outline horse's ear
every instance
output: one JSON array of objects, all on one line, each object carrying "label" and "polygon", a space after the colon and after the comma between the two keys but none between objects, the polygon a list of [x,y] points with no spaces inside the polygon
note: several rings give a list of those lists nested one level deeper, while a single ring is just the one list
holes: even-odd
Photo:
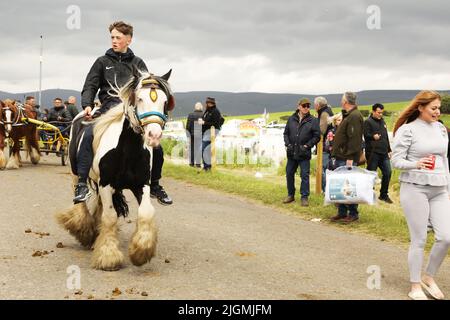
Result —
[{"label": "horse's ear", "polygon": [[168,81],[171,75],[172,69],[170,69],[169,72],[168,72],[164,75],[160,77],[166,81]]},{"label": "horse's ear", "polygon": [[167,111],[172,111],[174,109],[175,105],[175,99],[173,95],[170,95],[170,96],[167,103]]}]

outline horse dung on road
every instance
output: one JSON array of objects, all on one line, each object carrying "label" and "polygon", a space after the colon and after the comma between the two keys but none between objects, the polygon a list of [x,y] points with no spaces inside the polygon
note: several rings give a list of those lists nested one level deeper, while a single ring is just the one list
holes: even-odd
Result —
[{"label": "horse dung on road", "polygon": [[[171,71],[160,77],[134,70],[134,75],[124,87],[117,89],[117,96],[123,101],[95,120],[93,145],[94,159],[90,174],[90,186],[92,195],[86,203],[75,204],[70,208],[57,214],[57,221],[84,246],[93,247],[92,268],[111,271],[120,269],[123,263],[124,257],[118,246],[117,227],[118,216],[127,216],[128,208],[122,190],[130,189],[139,203],[137,225],[129,245],[129,258],[134,265],[140,266],[151,260],[155,253],[157,238],[157,229],[154,218],[154,208],[150,200],[150,185],[152,148],[159,145],[162,134],[162,128],[167,120],[166,113],[174,108],[174,98],[168,82]],[[82,130],[77,130],[75,123],[72,127],[69,150],[76,150],[70,153],[71,162],[74,163],[78,142],[77,135],[82,134]],[[76,176],[75,170],[72,165],[72,173]]]}]

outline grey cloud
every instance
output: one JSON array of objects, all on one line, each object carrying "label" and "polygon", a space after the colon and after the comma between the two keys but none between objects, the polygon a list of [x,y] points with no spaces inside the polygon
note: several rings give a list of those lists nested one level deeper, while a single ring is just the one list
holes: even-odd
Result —
[{"label": "grey cloud", "polygon": [[[381,0],[375,1],[322,1],[217,1],[181,0],[171,1],[78,1],[65,0],[59,1],[42,0],[33,2],[20,0],[13,3],[2,3],[0,9],[4,18],[3,24],[9,27],[4,40],[9,44],[9,50],[28,50],[35,55],[39,45],[39,34],[45,35],[45,52],[71,57],[90,57],[92,61],[109,47],[108,24],[117,19],[122,19],[134,24],[136,45],[140,51],[135,53],[148,59],[165,59],[174,63],[186,58],[204,59],[213,56],[233,58],[256,54],[266,57],[270,62],[270,68],[279,73],[331,66],[346,66],[407,70],[427,59],[450,63],[450,51],[445,41],[450,23],[448,16],[450,5],[443,0],[413,2],[404,0],[398,1]],[[366,27],[367,7],[374,4],[381,7],[382,30],[369,31]],[[81,8],[82,20],[81,30],[67,30],[66,25],[68,5],[77,5]],[[435,71],[442,67],[436,63]],[[17,77],[24,71],[18,70]]]}]

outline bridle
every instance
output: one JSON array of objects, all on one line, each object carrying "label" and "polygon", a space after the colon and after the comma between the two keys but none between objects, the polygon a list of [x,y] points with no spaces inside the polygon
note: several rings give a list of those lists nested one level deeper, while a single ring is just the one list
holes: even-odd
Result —
[{"label": "bridle", "polygon": [[10,107],[6,105],[5,107],[2,107],[2,116],[0,119],[0,124],[4,126],[6,135],[8,136],[9,134],[8,130],[6,129],[9,124],[13,127],[22,126],[26,124],[22,122],[22,118],[24,118],[24,111],[25,109],[20,105],[17,106],[17,111],[19,111],[15,113],[15,117],[9,121],[7,121],[6,118],[4,122],[3,120],[3,115],[4,113],[6,117],[6,112],[8,111],[14,114],[14,110]]},{"label": "bridle", "polygon": [[150,93],[149,93],[151,101],[156,102],[158,98],[158,94],[157,90],[163,91],[167,98],[164,107],[164,113],[157,111],[151,111],[140,114],[137,109],[136,104],[136,96],[134,91],[130,96],[130,105],[133,106],[135,118],[139,121],[140,132],[143,133],[144,131],[144,127],[148,124],[156,123],[160,125],[163,130],[168,119],[168,112],[172,110],[174,106],[174,99],[169,85],[167,81],[163,78],[150,75],[151,76],[141,81],[141,88],[150,88]]}]

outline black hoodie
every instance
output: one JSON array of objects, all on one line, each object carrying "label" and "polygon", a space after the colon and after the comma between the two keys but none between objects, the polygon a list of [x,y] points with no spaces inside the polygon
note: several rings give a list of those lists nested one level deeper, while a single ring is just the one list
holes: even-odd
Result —
[{"label": "black hoodie", "polygon": [[[364,123],[364,136],[366,153],[366,157],[369,158],[372,152],[379,154],[385,155],[391,152],[387,127],[385,121],[382,119],[377,119],[370,115]],[[381,136],[380,140],[375,140],[373,136],[376,134],[380,134]]]},{"label": "black hoodie", "polygon": [[106,99],[111,98],[107,91],[111,89],[110,82],[114,87],[116,83],[120,87],[126,84],[131,79],[133,71],[132,65],[135,65],[139,70],[147,72],[148,70],[143,60],[135,55],[132,50],[128,48],[126,53],[118,53],[113,51],[113,49],[109,49],[104,56],[99,57],[94,63],[87,76],[81,94],[82,98],[81,104],[83,109],[88,106],[94,107],[94,100],[97,93],[100,90],[98,94],[100,102],[103,104]]}]

